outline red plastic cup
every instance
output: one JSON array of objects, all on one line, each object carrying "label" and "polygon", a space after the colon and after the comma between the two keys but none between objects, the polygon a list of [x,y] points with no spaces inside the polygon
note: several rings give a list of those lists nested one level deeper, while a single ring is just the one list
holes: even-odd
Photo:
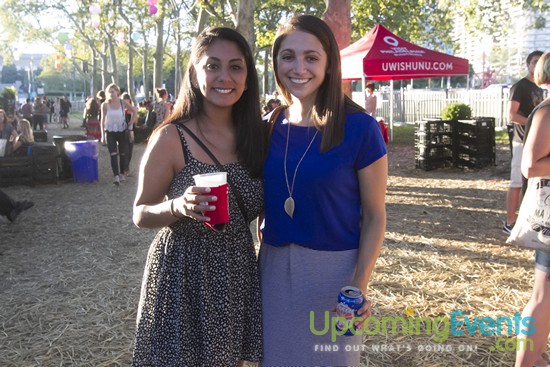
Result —
[{"label": "red plastic cup", "polygon": [[203,205],[213,205],[217,208],[212,211],[208,211],[203,213],[211,219],[207,222],[203,223],[213,229],[219,231],[224,231],[229,220],[228,194],[227,173],[225,172],[214,172],[216,173],[201,174],[193,176],[196,186],[203,187],[210,187],[211,190],[209,194],[217,197],[217,201],[212,202],[200,203]]}]

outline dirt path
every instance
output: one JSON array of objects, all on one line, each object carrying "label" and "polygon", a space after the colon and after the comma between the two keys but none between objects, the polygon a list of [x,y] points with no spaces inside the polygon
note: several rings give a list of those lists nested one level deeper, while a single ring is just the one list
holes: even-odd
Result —
[{"label": "dirt path", "polygon": [[[3,189],[14,198],[33,200],[36,206],[21,215],[13,225],[0,218],[0,366],[126,366],[130,363],[136,311],[142,274],[148,247],[155,233],[151,230],[139,230],[131,223],[131,209],[136,187],[136,178],[132,177],[118,188],[112,184],[107,148],[101,147],[99,162],[99,182],[88,184],[65,183],[32,187],[11,187]],[[522,308],[528,297],[531,285],[532,253],[497,246],[506,239],[500,232],[508,174],[509,157],[505,146],[499,148],[497,166],[478,171],[449,169],[426,172],[414,168],[414,151],[412,147],[390,146],[390,177],[387,197],[388,225],[385,246],[376,268],[370,291],[375,307],[374,314],[402,316],[407,305],[419,316],[430,317],[449,315],[451,311],[461,309],[473,315],[511,315]],[[366,340],[364,353],[366,365],[373,366],[497,366],[510,365],[514,352],[489,352],[495,337],[476,336],[448,339],[453,350],[436,353],[418,352],[418,345],[433,344],[429,335],[393,337],[375,335]],[[414,345],[412,351],[376,351],[376,344]],[[135,173],[145,145],[135,145],[132,168]],[[465,353],[458,352],[459,344],[476,345],[476,350]],[[64,131],[52,126],[49,134],[76,134],[79,130]]]}]

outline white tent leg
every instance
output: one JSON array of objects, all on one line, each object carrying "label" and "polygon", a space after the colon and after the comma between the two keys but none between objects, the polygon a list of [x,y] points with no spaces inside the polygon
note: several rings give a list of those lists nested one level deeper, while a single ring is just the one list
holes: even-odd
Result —
[{"label": "white tent leg", "polygon": [[362,87],[361,89],[363,97],[363,107],[367,106],[366,105],[366,83],[365,76],[366,75],[362,74],[362,78],[361,79],[362,83]]},{"label": "white tent leg", "polygon": [[394,79],[390,80],[390,141],[393,141],[393,114],[394,95],[393,93],[394,89],[393,80]]}]

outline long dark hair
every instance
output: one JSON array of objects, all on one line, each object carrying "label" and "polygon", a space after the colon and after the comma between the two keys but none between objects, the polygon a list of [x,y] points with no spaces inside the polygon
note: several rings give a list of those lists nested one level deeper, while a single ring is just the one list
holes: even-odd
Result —
[{"label": "long dark hair", "polygon": [[261,119],[258,78],[251,49],[244,37],[235,30],[223,27],[207,29],[200,33],[195,41],[191,56],[184,75],[182,85],[172,113],[157,129],[177,121],[186,120],[197,117],[203,112],[204,102],[204,97],[199,88],[195,88],[192,84],[195,74],[195,66],[213,42],[217,40],[223,40],[233,42],[243,54],[246,63],[247,73],[246,89],[241,97],[232,107],[232,120],[236,134],[236,151],[239,162],[247,168],[253,177],[258,177],[262,174],[262,170],[267,147],[265,123]]},{"label": "long dark hair", "polygon": [[278,88],[287,104],[292,104],[292,98],[289,92],[285,88],[278,76],[278,54],[282,43],[286,36],[296,30],[311,34],[318,39],[327,55],[328,64],[325,78],[317,94],[315,104],[311,114],[311,119],[317,129],[321,130],[323,134],[320,151],[325,152],[343,142],[346,112],[366,111],[362,107],[356,104],[343,93],[340,55],[338,45],[333,33],[327,24],[319,18],[309,15],[295,15],[279,28],[273,46],[272,51],[275,77]]}]

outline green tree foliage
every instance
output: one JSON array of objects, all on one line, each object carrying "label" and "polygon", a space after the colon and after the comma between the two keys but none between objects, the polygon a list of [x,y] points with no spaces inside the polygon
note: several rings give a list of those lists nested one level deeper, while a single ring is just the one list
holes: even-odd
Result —
[{"label": "green tree foliage", "polygon": [[466,24],[466,28],[473,34],[480,32],[492,35],[494,39],[506,35],[510,28],[509,25],[514,22],[512,9],[517,8],[525,11],[530,14],[528,28],[541,29],[545,27],[546,23],[543,14],[550,10],[550,2],[543,0],[510,0],[505,2],[498,0],[470,0],[458,2],[450,0],[443,0],[448,4],[452,5],[456,14],[464,17]]},{"label": "green tree foliage", "polygon": [[449,9],[441,1],[433,0],[412,0],[408,1],[394,0],[377,1],[357,0],[352,2],[352,17],[353,21],[352,38],[356,40],[363,36],[376,24],[381,24],[400,37],[408,41],[419,44],[422,46],[442,51],[452,46],[450,35],[451,25]]},{"label": "green tree foliage", "polygon": [[262,1],[257,1],[255,22],[256,32],[256,47],[259,49],[271,46],[279,24],[294,14],[306,14],[315,15],[321,17],[326,8],[325,0],[297,0],[293,1],[281,0],[264,0]]},{"label": "green tree foliage", "polygon": [[15,65],[13,64],[9,64],[3,66],[1,74],[1,82],[7,84],[11,83],[15,83],[15,81],[19,79],[20,76]]}]

